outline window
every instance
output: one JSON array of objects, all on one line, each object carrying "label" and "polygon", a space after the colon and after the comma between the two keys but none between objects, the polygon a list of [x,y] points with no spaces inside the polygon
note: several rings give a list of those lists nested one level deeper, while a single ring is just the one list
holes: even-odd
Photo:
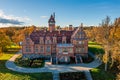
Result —
[{"label": "window", "polygon": [[78,35],[81,37],[78,38],[82,38],[82,34]]},{"label": "window", "polygon": [[47,44],[49,44],[49,40],[47,40]]},{"label": "window", "polygon": [[46,52],[50,52],[50,46],[47,46],[46,51]]},{"label": "window", "polygon": [[84,44],[84,41],[79,41],[79,44]]},{"label": "window", "polygon": [[53,46],[52,51],[55,52],[56,52],[56,46]]},{"label": "window", "polygon": [[77,42],[76,40],[76,44],[79,44],[78,40]]},{"label": "window", "polygon": [[79,48],[76,48],[76,52],[79,52]]},{"label": "window", "polygon": [[40,47],[40,52],[43,52],[43,46]]},{"label": "window", "polygon": [[82,52],[83,52],[84,54],[85,50],[83,47],[81,51]]},{"label": "window", "polygon": [[[62,43],[66,43],[66,37],[64,36],[62,37]],[[64,34],[63,34],[64,35]]]},{"label": "window", "polygon": [[26,45],[26,52],[31,52],[31,47],[27,47]]},{"label": "window", "polygon": [[41,44],[41,40],[39,40],[40,45]]},{"label": "window", "polygon": [[[55,24],[52,22],[48,23],[51,24]],[[51,21],[52,21],[52,20],[51,19]]]},{"label": "window", "polygon": [[38,46],[35,47],[35,52],[38,52]]},{"label": "window", "polygon": [[73,48],[69,48],[69,52],[72,53],[73,53]]},{"label": "window", "polygon": [[46,40],[46,44],[50,44],[50,40]]},{"label": "window", "polygon": [[63,52],[68,52],[67,48],[64,48]]},{"label": "window", "polygon": [[62,53],[62,48],[59,48],[59,53]]},{"label": "window", "polygon": [[54,37],[53,42],[54,43],[56,43],[56,39]]},{"label": "window", "polygon": [[40,37],[39,43],[42,44],[44,43],[43,38],[44,37]]},{"label": "window", "polygon": [[84,53],[84,48],[79,48],[79,52]]},{"label": "window", "polygon": [[63,43],[66,43],[66,41],[63,41]]},{"label": "window", "polygon": [[26,40],[26,44],[30,44],[30,41],[28,40]]}]

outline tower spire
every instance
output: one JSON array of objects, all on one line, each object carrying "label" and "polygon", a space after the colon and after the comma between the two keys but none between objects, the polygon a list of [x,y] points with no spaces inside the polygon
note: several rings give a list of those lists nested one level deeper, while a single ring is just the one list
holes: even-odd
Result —
[{"label": "tower spire", "polygon": [[49,19],[48,22],[49,30],[50,32],[55,31],[55,13],[53,13]]},{"label": "tower spire", "polygon": [[53,14],[55,20],[55,11]]}]

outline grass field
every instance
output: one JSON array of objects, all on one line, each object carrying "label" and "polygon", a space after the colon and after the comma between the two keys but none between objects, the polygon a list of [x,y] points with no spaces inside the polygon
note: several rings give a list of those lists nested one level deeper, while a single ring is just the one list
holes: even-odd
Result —
[{"label": "grass field", "polygon": [[103,54],[104,54],[104,50],[101,45],[102,44],[97,44],[99,43],[89,41],[88,44],[88,50],[93,53],[96,54],[100,54],[98,53]]},{"label": "grass field", "polygon": [[111,71],[104,71],[104,65],[103,64],[97,68],[95,68],[90,71],[93,78],[93,80],[115,80],[115,74],[111,73]]},{"label": "grass field", "polygon": [[[102,64],[102,65],[96,68],[94,68],[90,71],[92,76],[93,80],[115,80],[115,76],[112,72],[111,74],[111,71],[107,71],[107,73],[104,69],[104,64]],[[97,42],[91,42],[91,41],[87,44],[89,44],[89,51],[95,54],[95,55],[98,54],[104,54],[104,50],[101,45],[102,44],[95,43]]]},{"label": "grass field", "polygon": [[1,55],[0,56],[0,80],[52,80],[52,73],[44,72],[46,73],[21,73],[13,71],[10,70],[5,67],[5,62],[10,58],[16,53],[16,49],[15,51],[11,51],[4,53]]}]

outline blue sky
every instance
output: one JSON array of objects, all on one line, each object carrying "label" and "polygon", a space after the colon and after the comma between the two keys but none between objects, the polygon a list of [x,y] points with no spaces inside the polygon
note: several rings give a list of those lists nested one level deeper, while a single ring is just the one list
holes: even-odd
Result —
[{"label": "blue sky", "polygon": [[[43,26],[47,26],[48,24],[48,20],[51,14],[54,12],[56,13],[56,25],[60,25],[62,27],[71,24],[75,26],[79,26],[81,22],[85,25],[99,25],[99,24],[106,16],[110,16],[112,21],[116,18],[120,17],[120,0],[0,0],[0,26],[20,25],[30,25]],[[17,24],[18,23],[20,24]]]}]

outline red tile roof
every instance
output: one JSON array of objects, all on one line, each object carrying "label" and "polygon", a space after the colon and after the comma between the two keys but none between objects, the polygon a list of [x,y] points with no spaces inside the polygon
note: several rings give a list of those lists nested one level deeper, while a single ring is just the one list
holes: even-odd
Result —
[{"label": "red tile roof", "polygon": [[50,37],[51,41],[52,41],[53,38],[51,38],[55,36],[57,39],[57,43],[62,43],[62,37],[65,36],[66,38],[66,43],[71,43],[70,39],[71,41],[71,37],[73,33],[73,31],[69,31],[61,30],[59,35],[59,31],[51,31],[53,32],[47,31],[46,32],[43,30],[39,31],[33,31],[30,35],[30,37],[35,44],[39,44],[39,41],[40,37],[44,37],[43,38],[45,42],[46,37]]}]

